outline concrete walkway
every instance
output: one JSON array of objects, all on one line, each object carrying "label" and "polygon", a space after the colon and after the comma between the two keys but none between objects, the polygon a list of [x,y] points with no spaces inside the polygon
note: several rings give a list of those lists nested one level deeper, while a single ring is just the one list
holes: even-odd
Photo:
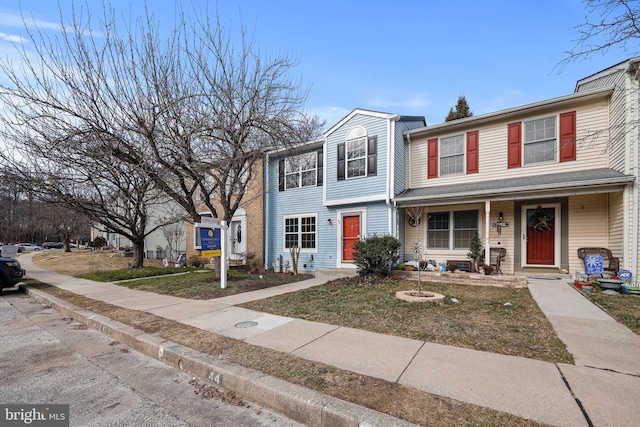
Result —
[{"label": "concrete walkway", "polygon": [[127,289],[116,285],[71,278],[40,268],[31,262],[31,255],[22,255],[20,261],[31,277],[87,297],[130,309],[144,311],[221,335],[370,376],[398,383],[438,395],[498,410],[554,426],[637,426],[640,421],[640,337],[618,323],[562,280],[529,280],[529,288],[536,301],[574,357],[576,365],[557,364],[448,346],[252,311],[234,305],[321,284],[332,277],[326,275],[293,284],[206,301],[190,300]]}]

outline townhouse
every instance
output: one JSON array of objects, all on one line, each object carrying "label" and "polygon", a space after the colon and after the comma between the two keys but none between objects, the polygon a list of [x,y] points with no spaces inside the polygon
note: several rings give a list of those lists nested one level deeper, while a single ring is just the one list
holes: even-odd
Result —
[{"label": "townhouse", "polygon": [[356,109],[324,133],[323,138],[289,149],[271,152],[266,155],[265,200],[265,268],[288,272],[292,267],[291,248],[300,247],[298,272],[308,272],[324,268],[353,268],[353,244],[362,238],[373,234],[398,236],[400,230],[399,215],[392,198],[404,191],[405,181],[404,132],[425,126],[424,118]]},{"label": "townhouse", "polygon": [[638,259],[638,70],[640,59],[636,57],[578,81],[573,94],[532,104],[407,131],[405,135],[405,190],[392,200],[404,217],[401,237],[407,249],[412,241],[425,247],[423,258],[440,261],[465,259],[472,236],[477,232],[485,248],[500,247],[507,251],[501,270],[506,274],[525,274],[584,271],[584,265],[577,255],[578,247],[607,247],[620,259],[621,266],[636,275]]}]

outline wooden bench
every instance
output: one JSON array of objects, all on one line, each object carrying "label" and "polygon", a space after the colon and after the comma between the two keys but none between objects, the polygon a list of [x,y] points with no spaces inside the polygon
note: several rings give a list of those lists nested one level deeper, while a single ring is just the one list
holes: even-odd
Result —
[{"label": "wooden bench", "polygon": [[[587,256],[602,256],[604,260],[604,271],[612,275],[616,275],[620,268],[619,258],[612,255],[612,251],[606,248],[600,247],[582,247],[577,250],[577,254],[580,259],[585,262]],[[587,269],[585,263],[585,272]]]}]

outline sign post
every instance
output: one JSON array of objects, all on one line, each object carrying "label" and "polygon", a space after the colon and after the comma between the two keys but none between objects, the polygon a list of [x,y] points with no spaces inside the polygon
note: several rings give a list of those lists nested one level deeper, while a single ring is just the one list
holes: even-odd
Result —
[{"label": "sign post", "polygon": [[200,228],[201,250],[203,258],[212,257],[220,257],[220,274],[221,288],[224,289],[227,287],[227,247],[226,247],[228,227],[225,220],[219,224],[209,218],[201,218],[208,221],[194,224],[196,227]]}]

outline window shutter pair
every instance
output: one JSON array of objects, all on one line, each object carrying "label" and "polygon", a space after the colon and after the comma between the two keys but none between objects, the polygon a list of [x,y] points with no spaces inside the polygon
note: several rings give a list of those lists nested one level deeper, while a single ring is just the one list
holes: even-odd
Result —
[{"label": "window shutter pair", "polygon": [[[471,131],[466,133],[466,149],[465,153],[466,161],[466,174],[479,173],[479,131]],[[427,167],[427,175],[428,179],[437,178],[438,176],[439,155],[438,153],[439,141],[438,137],[433,139],[429,139],[427,143],[427,154],[428,158]]]},{"label": "window shutter pair", "polygon": [[[318,150],[316,155],[317,159],[316,165],[317,181],[317,186],[323,186],[323,149]],[[278,179],[278,187],[279,191],[285,191],[285,160],[281,159],[279,162]]]},{"label": "window shutter pair", "polygon": [[[576,160],[577,147],[576,134],[576,111],[572,111],[560,114],[559,119],[559,130],[558,134],[559,142],[559,161],[562,162]],[[522,149],[522,141],[521,122],[508,124],[508,168],[514,168],[521,167]]]},{"label": "window shutter pair", "polygon": [[[373,176],[377,174],[377,136],[367,138],[367,153],[366,157],[367,165],[367,176]],[[346,174],[346,148],[345,143],[339,143],[337,146],[337,180],[345,180]]]}]

